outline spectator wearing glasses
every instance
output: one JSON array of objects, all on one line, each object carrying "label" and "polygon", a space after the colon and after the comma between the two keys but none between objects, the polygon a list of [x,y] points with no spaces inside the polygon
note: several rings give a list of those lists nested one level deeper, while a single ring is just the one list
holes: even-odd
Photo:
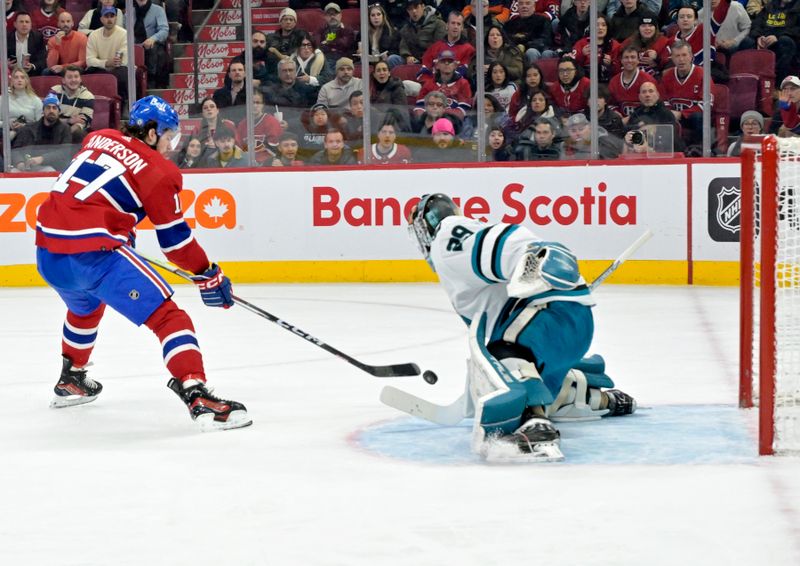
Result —
[{"label": "spectator wearing glasses", "polygon": [[334,2],[330,2],[325,6],[324,10],[327,23],[317,34],[317,43],[321,51],[325,54],[326,60],[326,64],[331,72],[333,63],[342,58],[347,58],[351,57],[355,50],[355,34],[353,30],[347,27],[342,24],[342,18],[341,7]]},{"label": "spectator wearing glasses", "polygon": [[554,105],[568,115],[585,111],[588,107],[590,80],[583,76],[574,59],[564,55],[560,60],[557,68],[558,72],[558,80],[551,92]]},{"label": "spectator wearing glasses", "polygon": [[451,113],[446,113],[447,107],[447,97],[440,91],[431,91],[424,97],[422,114],[415,115],[412,121],[412,131],[415,133],[420,133],[424,135],[431,135],[433,126],[436,121],[441,118],[445,118],[451,121],[456,134],[461,134],[463,130],[463,120],[455,114]]},{"label": "spectator wearing glasses", "polygon": [[446,50],[452,52],[458,64],[456,71],[463,77],[468,78],[468,70],[473,61],[476,51],[472,44],[468,42],[464,34],[464,17],[459,11],[451,11],[448,16],[446,27],[447,33],[445,38],[435,42],[424,52],[422,59],[422,68],[418,79],[421,83],[430,79],[434,73],[433,69],[437,56]]},{"label": "spectator wearing glasses", "polygon": [[741,155],[741,147],[744,137],[760,135],[764,133],[764,119],[762,115],[756,111],[748,111],[743,113],[740,119],[741,134],[730,146],[726,155],[733,157],[737,157]]},{"label": "spectator wearing glasses", "polygon": [[420,91],[415,114],[423,113],[425,97],[430,91],[441,91],[450,102],[447,112],[455,114],[462,120],[471,109],[472,105],[472,90],[468,81],[456,71],[459,62],[451,50],[444,50],[439,55],[435,63],[436,71],[432,79],[424,82]]},{"label": "spectator wearing glasses", "polygon": [[311,87],[318,88],[333,77],[326,72],[326,58],[323,52],[317,48],[315,40],[312,35],[304,31],[301,33],[299,42],[297,48],[290,58],[296,64],[296,73],[298,81]]},{"label": "spectator wearing glasses", "polygon": [[317,98],[317,89],[308,85],[308,83],[298,80],[296,63],[291,59],[283,59],[278,64],[278,82],[269,84],[261,87],[264,93],[266,103],[271,106],[295,108],[308,108]]}]

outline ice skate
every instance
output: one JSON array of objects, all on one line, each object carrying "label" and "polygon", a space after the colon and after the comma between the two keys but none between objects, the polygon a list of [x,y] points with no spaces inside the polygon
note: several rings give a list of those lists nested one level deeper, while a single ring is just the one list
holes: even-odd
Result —
[{"label": "ice skate", "polygon": [[203,432],[218,430],[224,430],[245,427],[251,425],[252,421],[247,413],[246,408],[243,404],[234,401],[219,399],[207,388],[205,383],[195,380],[187,380],[188,387],[173,377],[168,383],[168,387],[176,393],[187,406],[192,418]]},{"label": "ice skate", "polygon": [[619,390],[613,389],[603,391],[603,394],[606,396],[608,405],[607,406],[608,411],[607,417],[620,416],[628,415],[634,413],[637,408],[636,400],[631,396]]},{"label": "ice skate", "polygon": [[91,402],[95,400],[102,390],[102,385],[98,382],[88,377],[86,368],[76,369],[73,368],[72,361],[65,357],[62,357],[62,368],[61,375],[58,382],[54,388],[55,395],[50,404],[50,408],[61,408],[83,404]]},{"label": "ice skate", "polygon": [[499,437],[487,440],[484,444],[483,456],[489,463],[521,463],[561,461],[565,458],[559,447],[560,433],[547,418],[535,417],[529,419],[511,435]]}]

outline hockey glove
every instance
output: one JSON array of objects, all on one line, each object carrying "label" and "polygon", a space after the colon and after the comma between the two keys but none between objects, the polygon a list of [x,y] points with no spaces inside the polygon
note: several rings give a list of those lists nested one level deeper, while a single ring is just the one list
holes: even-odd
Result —
[{"label": "hockey glove", "polygon": [[221,307],[227,309],[234,305],[232,290],[232,285],[228,277],[224,275],[220,267],[214,263],[203,274],[194,276],[193,279],[200,291],[201,297],[205,305],[212,307]]}]

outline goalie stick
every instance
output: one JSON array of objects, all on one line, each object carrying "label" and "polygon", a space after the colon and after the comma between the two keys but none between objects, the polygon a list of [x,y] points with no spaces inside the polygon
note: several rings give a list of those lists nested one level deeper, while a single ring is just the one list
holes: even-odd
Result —
[{"label": "goalie stick", "polygon": [[[371,365],[363,363],[346,354],[286,321],[233,294],[233,299],[236,304],[266,319],[293,334],[298,336],[366,372],[376,377],[383,378],[414,376],[420,375],[420,369],[416,364],[412,363],[385,365]],[[195,280],[193,275],[167,263],[138,254],[144,259],[153,265],[170,272],[184,279],[194,282]]]},{"label": "goalie stick", "polygon": [[[440,405],[416,396],[392,386],[386,386],[381,390],[380,401],[386,405],[416,417],[438,424],[446,426],[453,426],[470,416],[470,402],[468,389],[450,405]],[[593,290],[606,280],[613,273],[634,253],[653,236],[653,232],[648,228],[642,235],[623,251],[617,259],[589,284],[589,288]]]}]

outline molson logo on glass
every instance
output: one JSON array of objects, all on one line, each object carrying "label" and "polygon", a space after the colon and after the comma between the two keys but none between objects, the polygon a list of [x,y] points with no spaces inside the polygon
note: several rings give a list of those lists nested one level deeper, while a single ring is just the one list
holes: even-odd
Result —
[{"label": "molson logo on glass", "polygon": [[[237,224],[236,201],[231,193],[221,188],[208,188],[197,193],[189,189],[184,189],[180,194],[181,207],[187,224],[193,229],[198,227],[212,230],[224,228],[229,230],[235,228]],[[29,199],[23,193],[0,193],[0,233],[17,233],[35,229],[38,208],[48,198],[49,192],[34,193]],[[146,218],[136,227],[141,230],[153,229],[153,224]]]}]

